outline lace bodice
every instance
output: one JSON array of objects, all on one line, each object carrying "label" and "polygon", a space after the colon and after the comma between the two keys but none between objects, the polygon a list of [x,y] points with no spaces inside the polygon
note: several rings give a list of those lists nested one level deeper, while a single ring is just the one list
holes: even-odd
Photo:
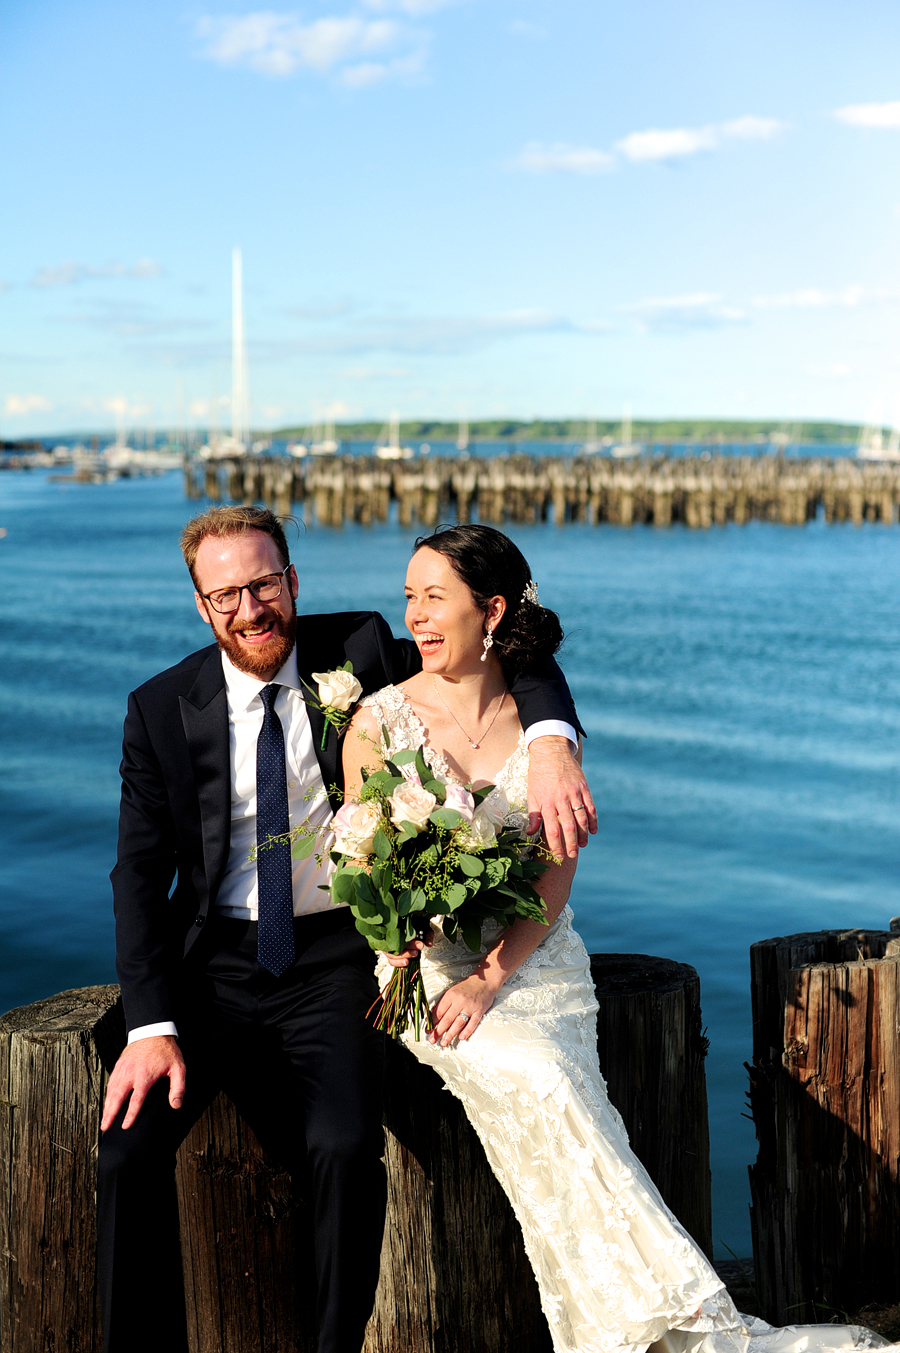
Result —
[{"label": "lace bodice", "polygon": [[[439,778],[446,782],[463,783],[451,771],[444,754],[427,744],[426,730],[405,695],[396,685],[389,685],[360,701],[360,705],[371,709],[380,726],[388,735],[388,743],[382,748],[387,757],[396,751],[426,747],[428,760]],[[501,810],[506,824],[524,833],[527,826],[527,797],[528,753],[524,732],[520,731],[517,747],[493,778],[494,787],[484,802]]]}]

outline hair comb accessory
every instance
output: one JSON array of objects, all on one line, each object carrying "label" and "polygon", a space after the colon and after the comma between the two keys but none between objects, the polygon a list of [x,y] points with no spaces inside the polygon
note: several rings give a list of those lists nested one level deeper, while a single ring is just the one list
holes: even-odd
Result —
[{"label": "hair comb accessory", "polygon": [[525,588],[521,600],[529,602],[534,605],[540,606],[537,584],[531,578]]}]

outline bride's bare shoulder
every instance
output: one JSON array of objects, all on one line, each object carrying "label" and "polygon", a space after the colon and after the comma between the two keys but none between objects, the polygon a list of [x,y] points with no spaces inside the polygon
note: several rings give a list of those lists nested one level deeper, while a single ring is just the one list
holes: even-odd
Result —
[{"label": "bride's bare shoulder", "polygon": [[398,684],[397,688],[413,706],[427,707],[429,703],[428,697],[432,689],[429,678],[421,672],[414,675],[403,682]]}]

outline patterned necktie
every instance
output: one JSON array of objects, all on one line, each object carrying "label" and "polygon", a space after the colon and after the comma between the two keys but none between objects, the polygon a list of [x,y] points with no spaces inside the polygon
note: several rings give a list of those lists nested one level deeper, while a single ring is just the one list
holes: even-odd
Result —
[{"label": "patterned necktie", "polygon": [[257,822],[258,928],[258,962],[276,976],[282,975],[294,960],[292,871],[291,848],[287,841],[261,849],[269,837],[287,834],[290,829],[286,777],[284,729],[273,707],[281,686],[271,683],[260,692],[264,708],[264,718],[257,745]]}]

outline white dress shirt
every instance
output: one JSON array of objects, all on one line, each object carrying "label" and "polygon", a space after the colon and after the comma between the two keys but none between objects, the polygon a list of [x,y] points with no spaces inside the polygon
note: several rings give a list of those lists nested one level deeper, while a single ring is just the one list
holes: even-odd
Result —
[{"label": "white dress shirt", "polygon": [[[216,897],[214,913],[252,922],[258,920],[258,884],[256,863],[248,858],[256,844],[256,750],[264,713],[260,692],[268,684],[236,668],[223,652],[222,657],[228,712],[231,800],[230,845],[226,869]],[[285,732],[285,756],[290,823],[293,828],[308,819],[313,827],[323,827],[332,815],[313,742],[313,736],[297,670],[296,649],[270,683],[281,685],[274,707]],[[333,837],[324,831],[312,856],[292,862],[294,916],[300,916],[333,909],[336,904],[318,886],[328,882],[331,870],[328,854]],[[176,1025],[169,1021],[137,1027],[129,1033],[128,1043],[156,1035],[177,1035]],[[323,863],[319,866],[314,854],[323,854]]]},{"label": "white dress shirt", "polygon": [[[256,749],[264,713],[260,692],[268,684],[236,668],[223,652],[222,660],[227,696],[231,782],[231,829],[228,861],[214,906],[215,913],[251,922],[258,920],[258,887],[256,863],[248,858],[256,844]],[[284,728],[288,801],[291,827],[298,826],[307,818],[312,826],[323,827],[332,815],[315,750],[294,651],[272,681],[282,687],[273,706]],[[328,855],[332,842],[331,833],[322,833],[315,853],[304,860],[293,861],[293,897],[295,917],[330,910],[336,905],[318,885],[328,883],[332,871]],[[532,724],[525,732],[527,744],[540,735],[560,735],[577,747],[577,732],[570,725],[552,719]],[[178,1036],[174,1022],[167,1021],[135,1028],[128,1036],[129,1044],[143,1038],[161,1035]],[[323,863],[319,866],[314,854],[323,854]]]}]

